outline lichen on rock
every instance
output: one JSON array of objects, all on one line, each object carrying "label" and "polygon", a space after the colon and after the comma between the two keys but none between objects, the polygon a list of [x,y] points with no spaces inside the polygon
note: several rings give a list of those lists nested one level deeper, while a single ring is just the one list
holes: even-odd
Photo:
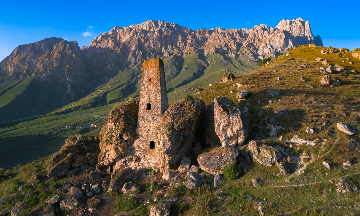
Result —
[{"label": "lichen on rock", "polygon": [[232,164],[237,163],[237,159],[239,155],[239,151],[235,148],[230,148],[219,147],[211,149],[209,152],[207,152],[199,155],[197,161],[198,159],[199,166],[201,169],[211,174],[215,175],[219,174],[223,174],[223,169],[230,164]]}]

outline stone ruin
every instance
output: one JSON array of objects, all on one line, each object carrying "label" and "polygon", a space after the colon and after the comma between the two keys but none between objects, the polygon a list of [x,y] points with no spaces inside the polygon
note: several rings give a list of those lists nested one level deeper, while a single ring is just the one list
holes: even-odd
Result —
[{"label": "stone ruin", "polygon": [[[178,101],[169,108],[166,88],[164,66],[161,59],[157,58],[143,61],[140,95],[140,99],[132,99],[125,103],[120,104],[110,112],[108,122],[100,133],[100,152],[97,166],[99,170],[107,170],[111,173],[127,169],[142,170],[151,168],[155,171],[165,172],[170,169],[176,169],[184,157],[189,157],[195,162],[201,150],[202,145],[213,147],[221,145],[225,147],[235,147],[244,143],[247,134],[240,115],[240,111],[230,99],[219,97],[208,108],[205,113],[205,103],[200,99],[191,97]],[[218,137],[215,143],[208,143],[210,137]],[[200,139],[205,142],[201,144],[195,140],[196,135]],[[205,134],[201,133],[206,130]]]}]

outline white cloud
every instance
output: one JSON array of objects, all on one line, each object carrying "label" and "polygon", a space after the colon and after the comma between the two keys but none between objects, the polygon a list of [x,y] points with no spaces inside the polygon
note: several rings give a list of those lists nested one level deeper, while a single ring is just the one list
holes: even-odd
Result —
[{"label": "white cloud", "polygon": [[92,26],[88,26],[89,29],[95,28]]},{"label": "white cloud", "polygon": [[92,33],[88,31],[81,34],[85,37],[92,36]]},{"label": "white cloud", "polygon": [[246,24],[250,24],[250,22],[246,22]]}]

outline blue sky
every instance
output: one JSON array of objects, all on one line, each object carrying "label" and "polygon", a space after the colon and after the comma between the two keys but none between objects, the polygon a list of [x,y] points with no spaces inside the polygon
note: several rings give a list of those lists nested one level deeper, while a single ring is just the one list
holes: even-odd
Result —
[{"label": "blue sky", "polygon": [[26,0],[10,1],[0,0],[0,61],[11,53],[13,49],[20,45],[34,42],[51,37],[58,37],[78,42],[80,47],[89,45],[92,39],[116,26],[122,27],[140,23],[150,20],[161,20],[175,23],[194,30],[201,28],[209,29],[214,27],[231,28],[251,28],[255,25],[264,24],[274,28],[282,19],[291,19],[300,17],[309,22],[314,36],[320,35],[325,46],[345,47],[351,50],[360,47],[360,30],[359,15],[360,1],[354,0],[340,2],[331,0],[325,1],[320,0],[306,1],[248,1],[244,2],[238,1],[138,1],[131,0],[127,1],[40,1]]}]

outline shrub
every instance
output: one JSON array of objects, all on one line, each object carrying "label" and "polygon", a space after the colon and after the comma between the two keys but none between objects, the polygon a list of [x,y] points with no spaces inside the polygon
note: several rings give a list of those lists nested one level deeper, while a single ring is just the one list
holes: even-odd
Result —
[{"label": "shrub", "polygon": [[60,187],[59,186],[57,183],[55,183],[51,185],[50,189],[55,191],[56,190]]},{"label": "shrub", "polygon": [[126,212],[130,211],[135,208],[139,206],[139,205],[138,201],[134,198],[125,199],[123,198],[119,198],[115,203],[114,208],[115,212],[121,212],[126,211]]},{"label": "shrub", "polygon": [[135,215],[143,216],[147,216],[151,214],[150,213],[146,206],[145,205],[141,205],[140,207],[135,210]]},{"label": "shrub", "polygon": [[193,99],[193,96],[192,95],[188,95],[183,99],[188,100]]},{"label": "shrub", "polygon": [[19,185],[19,181],[17,180],[13,180],[12,179],[11,184],[10,188],[11,186],[11,191],[14,193],[18,191]]},{"label": "shrub", "polygon": [[153,181],[152,184],[152,188],[156,190],[159,190],[160,188],[159,184],[155,181]]},{"label": "shrub", "polygon": [[271,60],[273,58],[271,57],[267,57],[269,58],[265,58],[260,62],[258,64],[259,67],[264,66],[266,63],[267,62]]},{"label": "shrub", "polygon": [[226,180],[234,180],[240,177],[240,175],[242,172],[240,167],[235,163],[231,164],[229,164],[229,165],[225,167],[223,171],[225,181]]},{"label": "shrub", "polygon": [[46,192],[42,191],[41,191],[38,196],[40,199],[40,203],[44,203],[45,201],[48,197],[49,196]]},{"label": "shrub", "polygon": [[28,207],[33,207],[38,203],[37,200],[38,195],[36,194],[33,195],[26,198],[25,197],[25,201]]},{"label": "shrub", "polygon": [[35,186],[36,189],[41,189],[45,188],[44,184],[40,183],[36,185]]}]

